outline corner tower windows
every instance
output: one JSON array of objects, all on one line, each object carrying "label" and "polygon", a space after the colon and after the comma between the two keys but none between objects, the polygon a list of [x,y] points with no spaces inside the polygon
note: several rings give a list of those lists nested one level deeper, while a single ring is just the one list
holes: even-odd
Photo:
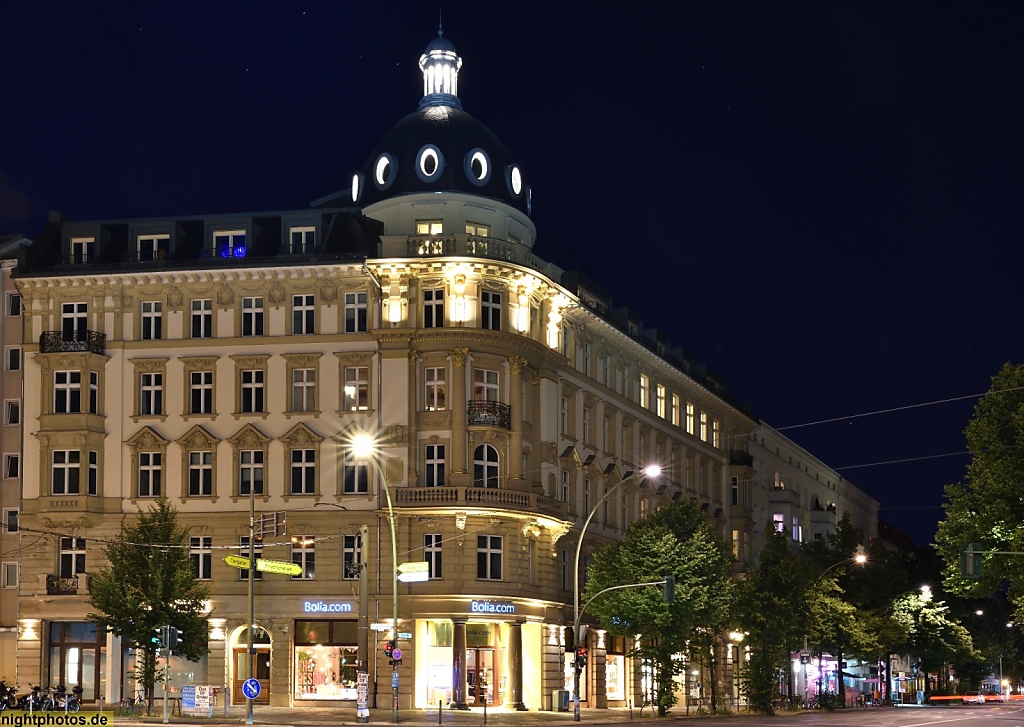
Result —
[{"label": "corner tower windows", "polygon": [[508,168],[507,179],[508,188],[512,195],[518,197],[523,191],[522,175],[518,167],[514,165]]},{"label": "corner tower windows", "polygon": [[383,153],[377,159],[374,165],[374,183],[377,189],[381,191],[387,190],[392,185],[397,173],[397,164],[395,159],[391,154]]},{"label": "corner tower windows", "polygon": [[488,155],[481,148],[474,148],[466,154],[464,165],[467,176],[474,185],[481,186],[486,185],[490,179],[491,171],[491,164]]},{"label": "corner tower windows", "polygon": [[427,144],[422,147],[417,154],[416,161],[416,173],[419,179],[424,182],[432,182],[437,180],[443,171],[444,167],[444,158],[440,149],[436,146],[432,144]]}]

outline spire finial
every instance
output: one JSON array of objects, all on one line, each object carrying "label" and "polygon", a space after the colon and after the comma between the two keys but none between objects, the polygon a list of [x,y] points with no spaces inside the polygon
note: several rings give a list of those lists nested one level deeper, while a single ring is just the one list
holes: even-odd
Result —
[{"label": "spire finial", "polygon": [[439,2],[439,22],[438,37],[443,37],[442,7]]}]

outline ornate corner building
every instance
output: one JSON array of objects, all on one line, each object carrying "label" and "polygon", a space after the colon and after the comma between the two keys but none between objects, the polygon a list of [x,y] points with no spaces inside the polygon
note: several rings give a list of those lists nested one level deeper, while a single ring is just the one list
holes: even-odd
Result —
[{"label": "ornate corner building", "polygon": [[[391,693],[391,668],[377,643],[390,634],[393,574],[400,563],[428,563],[427,581],[398,584],[400,707],[497,704],[519,709],[552,709],[555,694],[570,684],[574,554],[581,524],[609,488],[616,487],[588,528],[579,569],[585,572],[593,552],[667,500],[692,497],[733,547],[739,573],[754,559],[766,531],[780,524],[798,541],[829,532],[849,500],[871,533],[878,506],[862,493],[844,497],[838,475],[759,421],[732,398],[718,376],[690,360],[580,273],[563,271],[535,254],[529,178],[498,138],[463,109],[457,93],[461,58],[440,34],[420,58],[425,93],[417,109],[390,129],[348,189],[290,212],[77,222],[56,216],[21,256],[15,274],[22,302],[24,415],[21,512],[18,554],[17,637],[2,644],[16,655],[19,682],[82,684],[86,701],[132,694],[133,648],[87,624],[89,574],[102,564],[104,540],[117,535],[123,519],[158,498],[169,498],[189,529],[194,576],[210,583],[209,654],[200,664],[172,658],[172,683],[218,684],[236,704],[250,667],[264,686],[259,699],[286,706],[355,700],[358,662],[365,659],[374,701]],[[624,706],[641,694],[645,672],[628,657],[629,644],[594,627],[587,636],[591,656],[582,679],[581,697],[589,707]],[[225,555],[248,555],[251,498],[266,529],[257,554],[301,566],[299,575],[256,574],[254,654],[248,653],[247,573],[228,566]],[[370,463],[354,454],[351,439],[362,432],[377,438],[378,452]],[[392,562],[387,496],[393,506],[398,563]],[[664,469],[659,479],[638,476],[654,462]],[[369,610],[369,622],[360,634],[359,609]]]}]

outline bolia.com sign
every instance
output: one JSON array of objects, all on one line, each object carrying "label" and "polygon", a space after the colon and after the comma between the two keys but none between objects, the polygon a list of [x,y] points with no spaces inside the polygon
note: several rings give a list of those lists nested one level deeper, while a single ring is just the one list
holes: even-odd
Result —
[{"label": "bolia.com sign", "polygon": [[515,604],[504,602],[478,601],[474,600],[471,603],[471,612],[485,614],[515,614]]},{"label": "bolia.com sign", "polygon": [[303,602],[303,611],[306,613],[350,613],[353,609],[352,604],[348,602],[336,602],[314,601],[307,600]]}]

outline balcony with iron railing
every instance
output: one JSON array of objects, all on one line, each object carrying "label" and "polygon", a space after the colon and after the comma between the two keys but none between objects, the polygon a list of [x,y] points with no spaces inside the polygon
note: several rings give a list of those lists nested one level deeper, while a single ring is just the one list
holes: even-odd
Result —
[{"label": "balcony with iron railing", "polygon": [[467,424],[471,426],[487,426],[511,429],[510,405],[499,402],[480,400],[468,401]]},{"label": "balcony with iron railing", "polygon": [[46,591],[48,595],[77,595],[81,576],[63,577],[49,573],[46,577]]},{"label": "balcony with iron railing", "polygon": [[74,331],[46,331],[41,334],[39,340],[40,352],[45,353],[88,352],[106,355],[106,337],[104,333],[85,329],[79,329]]},{"label": "balcony with iron railing", "polygon": [[514,490],[476,487],[395,487],[393,493],[396,507],[461,510],[487,508],[491,508],[539,514],[562,519],[566,518],[566,504],[539,494]]}]

